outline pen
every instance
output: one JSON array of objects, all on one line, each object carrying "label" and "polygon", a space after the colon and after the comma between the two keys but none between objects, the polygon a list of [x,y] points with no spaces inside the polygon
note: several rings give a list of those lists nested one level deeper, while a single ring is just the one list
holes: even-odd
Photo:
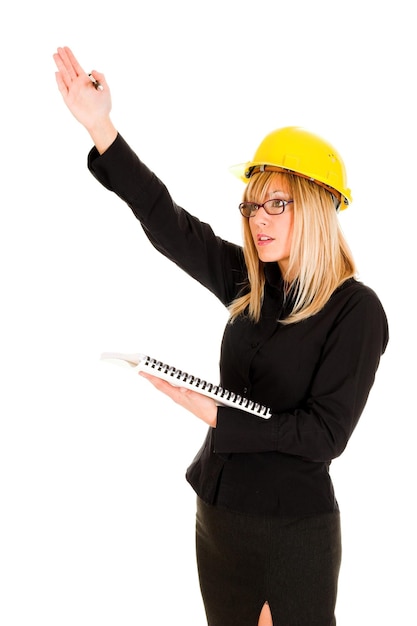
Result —
[{"label": "pen", "polygon": [[96,90],[103,90],[103,85],[102,87],[101,83],[94,79],[94,78],[91,73],[88,75],[94,86]]}]

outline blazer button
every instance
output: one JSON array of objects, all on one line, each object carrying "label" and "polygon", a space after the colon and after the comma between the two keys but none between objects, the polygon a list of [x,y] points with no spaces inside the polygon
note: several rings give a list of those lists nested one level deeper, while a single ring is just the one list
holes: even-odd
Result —
[{"label": "blazer button", "polygon": [[246,395],[248,391],[248,388],[246,387],[244,387],[243,392],[244,395]]}]

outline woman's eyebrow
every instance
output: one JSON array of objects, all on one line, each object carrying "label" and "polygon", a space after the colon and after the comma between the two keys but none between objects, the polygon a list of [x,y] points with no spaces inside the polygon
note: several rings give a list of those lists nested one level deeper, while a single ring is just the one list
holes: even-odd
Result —
[{"label": "woman's eyebrow", "polygon": [[277,189],[273,190],[270,190],[269,193],[271,195],[279,193],[284,195],[289,196],[289,192],[285,191],[281,189]]}]

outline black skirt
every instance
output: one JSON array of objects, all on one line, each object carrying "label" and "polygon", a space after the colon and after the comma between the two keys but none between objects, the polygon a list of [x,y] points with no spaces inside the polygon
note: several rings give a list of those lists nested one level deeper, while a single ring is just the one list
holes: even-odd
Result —
[{"label": "black skirt", "polygon": [[269,603],[274,626],[334,626],[336,622],[334,614],[341,557],[340,515],[338,511],[305,517],[286,517],[243,514],[206,504],[198,497],[196,521],[196,548],[200,586],[209,626],[257,626],[260,612],[265,602]]}]

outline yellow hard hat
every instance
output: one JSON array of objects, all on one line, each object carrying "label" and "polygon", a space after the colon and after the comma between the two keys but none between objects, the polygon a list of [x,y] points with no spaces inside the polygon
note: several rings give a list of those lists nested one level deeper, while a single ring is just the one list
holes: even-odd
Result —
[{"label": "yellow hard hat", "polygon": [[288,171],[311,180],[333,192],[338,192],[336,196],[341,196],[340,209],[345,209],[352,200],[350,190],[347,186],[347,180],[345,166],[337,150],[329,143],[320,137],[300,127],[292,126],[274,130],[265,137],[257,149],[252,161],[232,167],[231,171],[245,182],[248,182],[252,174],[256,172],[275,169]]}]

